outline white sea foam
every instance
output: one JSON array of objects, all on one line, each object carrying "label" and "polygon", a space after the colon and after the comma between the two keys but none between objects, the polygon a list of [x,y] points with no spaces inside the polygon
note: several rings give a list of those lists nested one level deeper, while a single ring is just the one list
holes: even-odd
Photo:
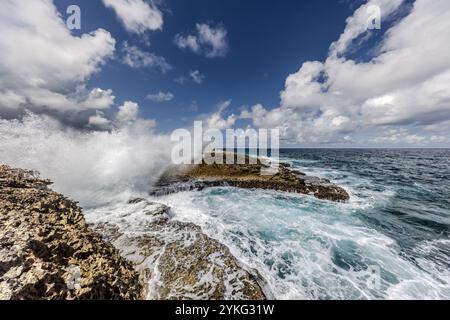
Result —
[{"label": "white sea foam", "polygon": [[[443,269],[436,269],[436,263],[426,259],[425,269],[402,256],[398,245],[395,240],[367,226],[354,212],[355,208],[352,204],[335,204],[300,195],[287,195],[279,192],[239,190],[232,188],[216,188],[198,192],[185,192],[166,196],[159,199],[173,207],[174,218],[200,225],[208,235],[219,240],[228,246],[233,254],[246,264],[258,270],[267,282],[276,299],[389,299],[393,298],[408,299],[415,299],[423,297],[438,298],[450,297],[448,275]],[[429,244],[433,249],[435,244]],[[377,272],[374,278],[372,272]]]},{"label": "white sea foam", "polygon": [[84,131],[62,127],[56,120],[46,116],[39,116],[30,114],[21,121],[15,120],[0,120],[0,163],[39,171],[43,177],[49,178],[55,183],[53,188],[57,191],[78,201],[84,206],[89,207],[107,203],[111,201],[125,201],[134,194],[147,192],[170,160],[170,141],[168,137],[155,134],[142,127],[132,125],[110,132]]},{"label": "white sea foam", "polygon": [[[365,187],[372,183],[347,172],[313,167],[311,162],[299,169],[311,175],[326,177],[346,188],[352,196],[348,204],[337,204],[302,195],[291,195],[279,192],[242,190],[231,188],[215,188],[197,192],[183,192],[156,199],[170,205],[175,219],[200,225],[205,233],[228,246],[233,254],[246,265],[258,270],[265,279],[275,298],[282,299],[298,298],[303,299],[331,298],[338,299],[450,299],[450,276],[447,255],[450,245],[449,240],[430,240],[418,244],[414,251],[421,257],[407,257],[395,240],[370,227],[359,215],[360,211],[389,201],[396,191],[388,188],[378,191]],[[88,221],[94,223],[113,221],[128,235],[145,235],[145,226],[153,218],[144,214],[140,204],[130,205],[123,204],[132,196],[144,195],[168,162],[168,138],[132,127],[109,132],[85,132],[61,127],[56,121],[46,117],[29,115],[22,122],[16,121],[0,120],[0,163],[37,170],[55,182],[55,189],[81,202],[85,206],[98,207],[87,211]],[[162,232],[156,235],[165,241],[189,240],[188,236],[177,233]],[[375,287],[370,286],[368,267],[377,267],[380,273],[379,281]],[[154,270],[154,281],[151,285],[158,286],[158,261],[141,263]],[[211,281],[211,275],[206,272],[201,276],[202,281]],[[125,242],[121,250],[128,250]],[[131,255],[134,248],[128,248]]]}]

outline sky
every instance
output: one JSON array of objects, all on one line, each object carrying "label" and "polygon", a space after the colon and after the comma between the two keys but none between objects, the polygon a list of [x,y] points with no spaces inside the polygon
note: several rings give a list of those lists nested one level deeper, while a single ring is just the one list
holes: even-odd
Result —
[{"label": "sky", "polygon": [[[298,147],[450,147],[450,2],[446,0],[336,0],[297,1],[179,0],[3,0],[0,4],[0,115],[4,119],[21,118],[27,112],[50,115],[68,126],[88,130],[110,130],[130,121],[139,121],[159,132],[168,133],[177,128],[191,128],[194,120],[204,120],[208,128],[281,128],[283,146]],[[71,4],[81,8],[81,30],[69,30],[64,22],[71,16],[66,11]],[[367,26],[374,6],[380,9],[381,29],[368,30]]]}]

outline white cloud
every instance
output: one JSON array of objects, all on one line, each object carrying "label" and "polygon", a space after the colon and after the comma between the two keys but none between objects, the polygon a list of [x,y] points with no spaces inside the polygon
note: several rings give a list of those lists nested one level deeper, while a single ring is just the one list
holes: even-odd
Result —
[{"label": "white cloud", "polygon": [[146,52],[142,50],[136,46],[128,45],[128,43],[124,41],[122,48],[123,57],[122,59],[123,63],[131,67],[136,69],[143,68],[157,68],[163,73],[165,73],[172,69],[170,65],[164,57],[158,56],[153,53]]},{"label": "white cloud", "polygon": [[450,143],[450,139],[449,135],[432,135],[429,140],[433,143],[446,143],[446,144]]},{"label": "white cloud", "polygon": [[335,55],[335,56],[343,54],[351,47],[353,41],[360,35],[367,33],[367,28],[371,19],[370,10],[371,7],[375,6],[379,8],[381,12],[381,16],[382,20],[386,20],[393,13],[397,10],[404,0],[371,0],[357,9],[351,17],[346,20],[346,27],[344,31],[341,35],[338,41],[334,42],[331,46],[331,55]]},{"label": "white cloud", "polygon": [[209,116],[207,120],[207,127],[208,129],[212,129],[223,130],[232,127],[235,123],[238,117],[237,116],[233,114],[229,116],[225,119],[223,116],[224,111],[230,106],[232,101],[230,100],[229,100],[219,103],[217,107],[219,109],[214,113]]},{"label": "white cloud", "polygon": [[424,130],[430,132],[443,133],[447,133],[449,136],[450,138],[450,120],[446,121],[445,121],[427,125],[424,128]]},{"label": "white cloud", "polygon": [[140,108],[138,104],[132,101],[125,101],[118,109],[116,113],[108,117],[101,111],[97,111],[95,115],[89,117],[89,128],[97,130],[113,130],[117,129],[136,130],[145,130],[154,128],[156,125],[156,121],[152,119],[144,119],[139,117],[139,110]]},{"label": "white cloud", "polygon": [[117,114],[116,119],[119,123],[125,123],[136,120],[138,118],[138,114],[139,108],[138,104],[130,101],[126,101],[123,105],[119,107],[119,110]]},{"label": "white cloud", "polygon": [[191,80],[198,84],[202,84],[206,78],[207,77],[198,70],[194,70],[189,72],[189,76],[180,76],[174,79],[174,83],[175,82],[181,85],[182,85],[186,82],[189,81],[189,78],[193,79]]},{"label": "white cloud", "polygon": [[175,82],[181,85],[182,85],[186,82],[186,78],[183,76],[181,76],[176,78],[175,77],[174,82]]},{"label": "white cloud", "polygon": [[228,51],[227,30],[221,25],[214,27],[207,24],[196,24],[196,33],[193,35],[189,35],[185,36],[178,34],[175,36],[174,43],[181,49],[186,49],[198,54],[202,54],[209,58],[224,57],[227,55]]},{"label": "white cloud", "polygon": [[114,126],[117,128],[124,128],[138,130],[145,130],[154,128],[156,125],[156,121],[152,119],[144,119],[139,117],[139,106],[137,103],[130,101],[126,101],[123,105],[119,107],[119,110],[114,120]]},{"label": "white cloud", "polygon": [[[354,49],[354,40],[366,33],[365,28],[367,21],[363,15],[367,6],[375,4],[380,5],[385,16],[394,13],[399,7],[401,1],[381,1],[371,0],[347,20],[347,26],[339,40],[331,45],[330,53],[325,62],[311,61],[305,62],[299,71],[289,76],[281,93],[281,106],[270,111],[259,105],[245,112],[240,116],[253,119],[254,125],[266,127],[280,127],[285,138],[294,142],[314,143],[345,142],[349,134],[369,135],[377,131],[371,129],[383,126],[399,129],[406,125],[416,125],[416,130],[450,119],[450,33],[450,1],[438,0],[433,1],[417,0],[409,13],[385,32],[381,42],[375,45],[375,57],[368,62],[357,62],[346,57],[347,50]],[[412,134],[402,134],[403,140],[419,144],[422,140]]]},{"label": "white cloud", "polygon": [[423,136],[416,134],[411,133],[405,129],[389,129],[384,132],[379,136],[373,139],[372,142],[379,144],[389,144],[393,145],[398,144],[413,144],[411,145],[423,144],[427,142],[427,138]]},{"label": "white cloud", "polygon": [[111,89],[105,90],[99,89],[101,88],[94,88],[89,94],[85,102],[84,103],[86,107],[86,108],[99,109],[106,109],[113,105],[115,98]]},{"label": "white cloud", "polygon": [[180,35],[176,35],[175,40],[174,40],[176,45],[181,49],[189,49],[193,52],[195,53],[199,53],[200,51],[200,45],[196,36],[189,35],[185,37],[184,37]]},{"label": "white cloud", "polygon": [[51,0],[28,1],[24,0],[3,0],[0,5],[0,81],[0,111],[5,111],[19,113],[25,109],[40,111],[47,110],[52,110],[56,112],[79,111],[90,109],[104,109],[110,107],[114,100],[111,90],[93,89],[86,88],[86,83],[89,79],[114,53],[115,41],[107,30],[99,29],[89,34],[84,34],[80,37],[73,36],[65,25]]},{"label": "white cloud", "polygon": [[121,21],[128,32],[142,34],[149,30],[152,31],[157,30],[161,30],[163,26],[163,16],[160,10],[156,7],[152,1],[136,0],[102,0],[105,6],[113,9]]},{"label": "white cloud", "polygon": [[146,96],[146,99],[157,102],[167,102],[173,100],[175,96],[170,92],[161,92],[161,91],[159,92],[154,94],[150,94]]},{"label": "white cloud", "polygon": [[191,71],[189,75],[193,80],[195,82],[198,84],[202,84],[205,79],[205,75],[204,75],[197,70],[193,71]]},{"label": "white cloud", "polygon": [[93,127],[97,129],[108,129],[110,126],[111,121],[109,119],[105,118],[103,113],[99,111],[97,111],[95,116],[93,116],[89,117],[89,123],[88,123],[90,127]]}]

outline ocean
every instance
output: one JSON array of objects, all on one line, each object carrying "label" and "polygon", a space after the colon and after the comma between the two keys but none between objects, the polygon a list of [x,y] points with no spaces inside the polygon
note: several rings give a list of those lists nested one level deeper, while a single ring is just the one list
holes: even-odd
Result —
[{"label": "ocean", "polygon": [[450,299],[450,149],[339,149],[286,149],[280,151],[281,159],[309,175],[327,178],[346,189],[352,198],[347,204],[319,200],[311,196],[271,191],[247,190],[223,187],[190,192],[182,192],[155,198],[148,197],[148,191],[170,161],[170,144],[167,137],[148,136],[134,130],[123,130],[115,132],[80,132],[63,128],[55,121],[47,117],[28,115],[23,122],[0,120],[1,163],[22,168],[38,170],[44,177],[52,180],[54,190],[80,202],[88,222],[111,221],[120,224],[124,232],[145,234],[146,216],[141,212],[131,212],[126,203],[131,197],[144,197],[170,205],[173,219],[196,224],[202,227],[204,233],[226,245],[241,263],[258,271],[265,280],[272,296],[278,299]]},{"label": "ocean", "polygon": [[349,203],[335,203],[316,199],[310,196],[258,190],[244,190],[226,187],[207,189],[201,191],[177,193],[153,199],[171,205],[174,219],[199,225],[207,235],[224,243],[243,264],[258,271],[266,281],[273,297],[277,299],[450,299],[450,149],[372,149],[368,150],[356,149],[285,149],[280,152],[281,160],[310,175],[324,177],[345,188],[351,196]]}]

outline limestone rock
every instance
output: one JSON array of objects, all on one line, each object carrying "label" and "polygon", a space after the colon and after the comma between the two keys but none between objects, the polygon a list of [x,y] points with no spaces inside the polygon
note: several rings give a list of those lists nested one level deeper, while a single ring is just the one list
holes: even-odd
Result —
[{"label": "limestone rock", "polygon": [[77,204],[61,195],[48,189],[49,181],[40,179],[32,172],[0,166],[0,299],[142,299],[142,287],[139,281],[139,276],[130,263],[124,260],[112,245],[104,241],[100,235],[89,228]]},{"label": "limestone rock", "polygon": [[176,168],[172,168],[162,176],[156,188],[152,191],[152,195],[158,195],[170,193],[182,190],[201,190],[206,187],[230,186],[240,188],[273,190],[311,195],[319,199],[340,202],[345,202],[351,198],[345,189],[332,183],[328,180],[315,177],[309,177],[285,164],[280,164],[279,169],[272,173],[268,174],[262,174],[267,167],[264,163],[258,160],[256,164],[251,164],[248,156],[244,164],[201,164]]},{"label": "limestone rock", "polygon": [[[217,241],[205,235],[199,227],[193,224],[172,220],[169,213],[170,209],[166,205],[141,200],[131,200],[127,219],[133,222],[132,232],[128,232],[130,227],[124,220],[124,215],[117,216],[113,213],[103,212],[97,216],[99,220],[93,222],[93,227],[100,232],[119,249],[122,255],[134,264],[136,269],[140,272],[142,281],[148,284],[145,295],[149,299],[199,299],[203,300],[212,299],[233,299],[256,300],[265,299],[266,295],[263,290],[266,284],[256,270],[251,270],[241,265],[231,253],[228,248]],[[143,229],[137,228],[140,223]]]}]

